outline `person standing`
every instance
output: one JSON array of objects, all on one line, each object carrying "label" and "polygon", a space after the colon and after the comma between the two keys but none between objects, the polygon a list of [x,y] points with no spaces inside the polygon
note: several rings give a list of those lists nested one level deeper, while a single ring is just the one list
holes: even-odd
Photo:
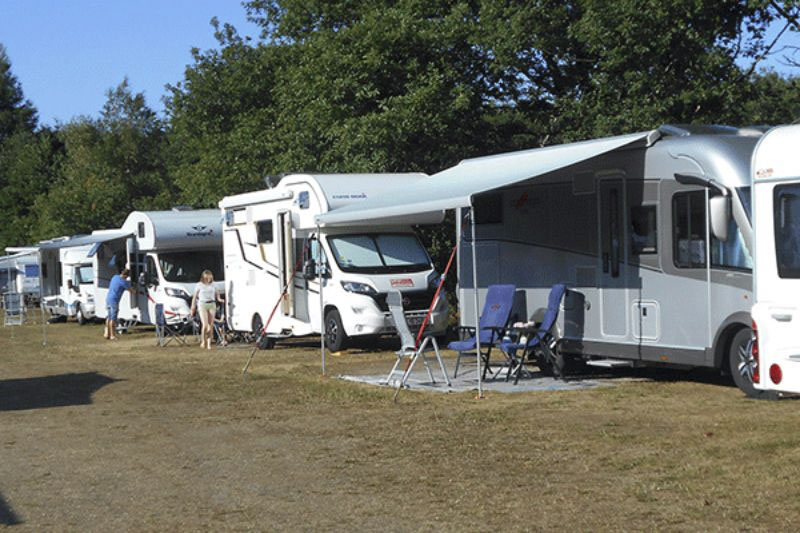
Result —
[{"label": "person standing", "polygon": [[202,341],[201,346],[210,350],[213,337],[213,324],[216,311],[216,302],[222,302],[216,289],[213,284],[213,273],[209,270],[204,270],[194,292],[191,307],[191,314],[194,315],[195,311],[199,311],[202,328]]},{"label": "person standing", "polygon": [[122,296],[125,290],[129,290],[133,299],[135,292],[129,279],[130,273],[129,268],[124,268],[119,275],[114,275],[110,282],[106,300],[107,312],[107,316],[104,333],[104,338],[111,340],[115,340],[115,329],[118,316],[119,304]]}]

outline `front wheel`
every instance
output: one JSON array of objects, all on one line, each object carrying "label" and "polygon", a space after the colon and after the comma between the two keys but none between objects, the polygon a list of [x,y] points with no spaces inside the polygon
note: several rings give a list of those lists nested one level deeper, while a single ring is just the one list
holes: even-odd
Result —
[{"label": "front wheel", "polygon": [[87,323],[88,320],[85,316],[81,306],[78,303],[76,311],[76,319],[79,325],[83,325]]},{"label": "front wheel", "polygon": [[729,371],[736,386],[746,395],[751,398],[758,399],[778,399],[778,394],[773,391],[763,391],[755,388],[752,380],[758,364],[752,352],[753,344],[753,337],[751,328],[743,328],[733,337],[729,351],[728,356]]},{"label": "front wheel", "polygon": [[333,352],[337,352],[346,348],[349,339],[343,327],[340,315],[337,309],[331,309],[325,316],[325,343],[327,348]]}]

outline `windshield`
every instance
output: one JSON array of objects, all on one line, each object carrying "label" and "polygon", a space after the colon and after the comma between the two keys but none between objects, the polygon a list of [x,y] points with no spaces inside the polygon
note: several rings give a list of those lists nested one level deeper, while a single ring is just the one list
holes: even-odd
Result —
[{"label": "windshield", "polygon": [[751,199],[752,201],[751,192],[751,187],[749,186],[735,188],[737,193],[737,194],[743,206],[748,218],[748,220],[752,221],[751,212],[752,214]]},{"label": "windshield", "polygon": [[430,260],[426,251],[414,234],[361,234],[330,237],[328,241],[339,268],[345,272],[382,273],[417,272],[426,270],[430,268]]},{"label": "windshield", "polygon": [[77,283],[81,284],[92,284],[94,281],[94,274],[92,265],[80,265],[76,270]]},{"label": "windshield", "polygon": [[774,190],[774,226],[776,255],[779,277],[784,278],[800,278],[800,184],[776,186]]},{"label": "windshield", "polygon": [[215,281],[223,281],[223,257],[221,251],[192,251],[188,252],[159,253],[159,263],[165,280],[170,282],[193,283],[198,282],[203,271],[207,269],[212,272]]}]

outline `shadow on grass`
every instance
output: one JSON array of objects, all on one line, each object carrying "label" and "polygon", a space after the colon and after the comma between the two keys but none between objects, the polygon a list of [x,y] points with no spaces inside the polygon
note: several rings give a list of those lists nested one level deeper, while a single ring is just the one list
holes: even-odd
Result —
[{"label": "shadow on grass", "polygon": [[76,405],[88,405],[92,403],[91,395],[104,386],[119,380],[94,372],[74,373],[40,377],[0,380],[0,412],[7,411],[35,409]]},{"label": "shadow on grass", "polygon": [[10,526],[22,524],[23,522],[17,515],[14,511],[6,502],[1,493],[0,494],[0,525]]}]

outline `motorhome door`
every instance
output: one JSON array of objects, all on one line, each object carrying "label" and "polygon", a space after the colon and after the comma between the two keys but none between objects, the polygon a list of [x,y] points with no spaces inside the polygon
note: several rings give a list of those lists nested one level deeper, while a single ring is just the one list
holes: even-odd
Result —
[{"label": "motorhome door", "polygon": [[754,272],[755,304],[751,312],[758,334],[756,388],[800,393],[800,337],[797,333],[800,326],[800,160],[795,153],[800,143],[800,126],[788,126],[772,130],[763,137],[753,156],[753,206],[755,253]]},{"label": "motorhome door", "polygon": [[295,293],[293,279],[295,273],[294,246],[292,234],[292,220],[290,211],[278,212],[278,244],[280,253],[279,262],[279,278],[280,288],[285,291],[281,303],[281,311],[284,316],[294,316],[294,297]]},{"label": "motorhome door", "polygon": [[624,180],[620,178],[604,178],[599,182],[598,211],[599,280],[598,285],[601,320],[601,332],[604,337],[623,337],[627,335],[627,312],[628,308],[627,291],[627,258],[625,209]]}]

